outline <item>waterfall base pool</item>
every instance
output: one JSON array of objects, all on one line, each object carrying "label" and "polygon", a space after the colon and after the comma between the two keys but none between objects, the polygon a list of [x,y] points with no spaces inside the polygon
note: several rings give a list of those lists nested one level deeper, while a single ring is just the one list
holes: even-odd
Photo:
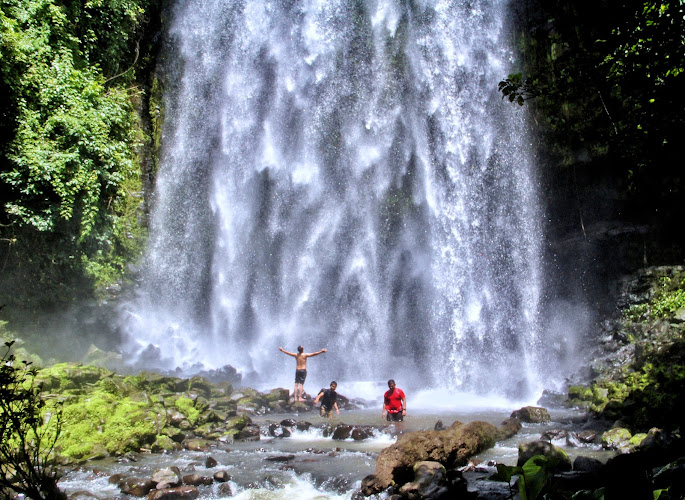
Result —
[{"label": "waterfall base pool", "polygon": [[[147,478],[158,468],[177,466],[183,475],[193,473],[210,477],[220,469],[230,473],[231,498],[256,500],[301,499],[351,499],[364,477],[374,472],[377,457],[381,450],[394,443],[398,432],[433,429],[439,419],[447,427],[457,420],[465,423],[480,420],[498,425],[511,414],[511,410],[489,409],[467,412],[432,410],[419,410],[409,413],[404,423],[389,424],[381,420],[379,408],[340,412],[340,416],[329,422],[374,426],[379,428],[374,437],[362,441],[346,440],[339,441],[324,436],[318,425],[326,421],[315,413],[266,415],[252,418],[261,427],[261,440],[247,442],[219,443],[206,451],[184,451],[167,454],[136,454],[124,459],[108,459],[88,462],[74,470],[68,471],[60,481],[60,488],[72,498],[129,499],[108,478],[114,474]],[[472,461],[486,464],[491,461],[512,465],[516,464],[518,444],[539,439],[542,433],[551,429],[580,430],[585,419],[583,413],[575,410],[551,410],[552,421],[544,424],[525,424],[517,435],[474,457]],[[296,431],[288,438],[274,438],[268,434],[268,426],[288,418],[311,422],[310,431]],[[595,445],[572,447],[563,442],[554,442],[567,452],[572,460],[581,454],[605,461],[615,454]],[[212,486],[201,487],[200,499],[229,498],[219,490],[220,484],[215,482]],[[470,490],[485,491],[473,475],[467,475]],[[219,463],[215,468],[205,468],[205,460],[211,456]]]}]

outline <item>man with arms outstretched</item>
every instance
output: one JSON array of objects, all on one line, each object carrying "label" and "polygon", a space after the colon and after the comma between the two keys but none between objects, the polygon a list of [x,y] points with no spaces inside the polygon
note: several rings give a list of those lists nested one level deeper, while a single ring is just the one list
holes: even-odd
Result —
[{"label": "man with arms outstretched", "polygon": [[312,353],[304,353],[304,349],[303,346],[298,346],[296,353],[285,351],[282,347],[278,347],[280,351],[296,358],[296,366],[295,383],[293,396],[295,401],[304,401],[303,394],[303,385],[305,381],[307,373],[307,358],[327,352],[327,348],[324,348],[319,351]]}]

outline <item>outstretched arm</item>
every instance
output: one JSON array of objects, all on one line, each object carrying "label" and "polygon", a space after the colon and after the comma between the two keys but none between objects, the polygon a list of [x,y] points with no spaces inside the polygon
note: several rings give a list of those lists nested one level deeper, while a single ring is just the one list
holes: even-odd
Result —
[{"label": "outstretched arm", "polygon": [[333,405],[334,409],[339,416],[340,412],[336,401]]},{"label": "outstretched arm", "polygon": [[319,351],[313,353],[309,353],[308,352],[307,357],[310,357],[315,356],[324,353],[326,353],[328,349],[324,348]]},{"label": "outstretched arm", "polygon": [[313,404],[318,404],[318,403],[320,399],[324,393],[322,389],[316,397]]},{"label": "outstretched arm", "polygon": [[291,352],[286,351],[281,347],[279,347],[279,350],[284,353],[291,356],[296,357],[296,354]]}]

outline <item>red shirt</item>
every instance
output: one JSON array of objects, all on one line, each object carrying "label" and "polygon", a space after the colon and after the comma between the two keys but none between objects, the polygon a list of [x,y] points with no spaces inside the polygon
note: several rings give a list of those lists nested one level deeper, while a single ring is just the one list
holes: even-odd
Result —
[{"label": "red shirt", "polygon": [[405,395],[403,391],[397,387],[392,390],[388,390],[384,395],[384,403],[386,410],[390,413],[397,413],[402,411],[402,400],[405,399]]}]

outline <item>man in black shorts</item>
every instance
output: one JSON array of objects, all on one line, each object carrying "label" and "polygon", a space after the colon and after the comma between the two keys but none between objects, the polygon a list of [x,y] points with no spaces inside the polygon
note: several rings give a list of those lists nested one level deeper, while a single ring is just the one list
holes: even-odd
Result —
[{"label": "man in black shorts", "polygon": [[295,383],[293,395],[294,401],[304,401],[303,394],[304,394],[303,387],[307,373],[307,358],[327,352],[326,348],[314,353],[304,353],[304,349],[302,345],[297,347],[298,352],[294,353],[286,351],[281,347],[279,347],[279,351],[296,358],[296,366]]},{"label": "man in black shorts", "polygon": [[334,408],[338,415],[340,414],[337,403],[337,395],[336,391],[337,386],[337,382],[333,381],[330,384],[330,389],[321,389],[314,401],[314,405],[321,401],[320,412],[321,417],[332,418]]}]

